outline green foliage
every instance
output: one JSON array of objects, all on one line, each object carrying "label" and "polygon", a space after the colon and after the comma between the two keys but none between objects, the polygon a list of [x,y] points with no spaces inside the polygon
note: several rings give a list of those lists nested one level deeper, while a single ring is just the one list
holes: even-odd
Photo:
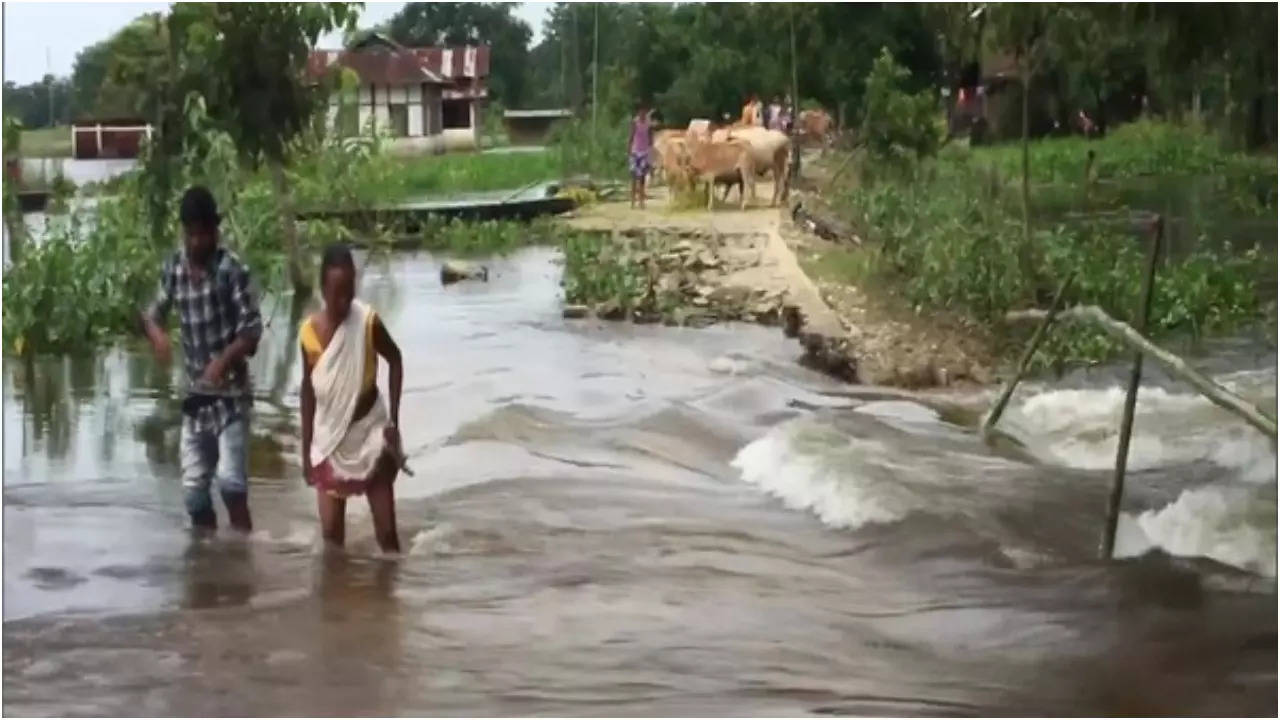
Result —
[{"label": "green foliage", "polygon": [[[1092,141],[1079,137],[1057,139],[1034,145],[1031,166],[1031,181],[1036,182],[1081,182],[1089,150],[1095,153],[1094,170],[1098,179],[1124,178],[1142,176],[1195,175],[1274,176],[1276,171],[1274,158],[1223,150],[1221,143],[1214,135],[1198,127],[1151,120],[1142,120],[1119,127],[1100,140]],[[974,150],[975,159],[995,164],[1008,177],[1020,171],[1020,148],[1010,145],[984,147]]]},{"label": "green foliage", "polygon": [[162,252],[139,240],[138,228],[146,225],[146,213],[135,192],[101,201],[92,217],[72,214],[50,218],[50,230],[42,242],[29,246],[5,272],[3,286],[4,349],[18,353],[83,351],[113,336],[135,329],[138,311],[152,294]]},{"label": "green foliage", "polygon": [[399,185],[393,192],[404,197],[420,197],[426,195],[505,190],[515,190],[538,182],[556,180],[561,174],[561,158],[553,151],[531,151],[527,152],[451,154],[393,160]]},{"label": "green foliage", "polygon": [[[134,330],[137,313],[150,298],[163,256],[177,247],[179,232],[176,211],[182,190],[194,182],[208,186],[218,200],[223,217],[222,242],[246,260],[260,289],[271,291],[287,287],[288,267],[279,232],[280,203],[266,171],[245,165],[229,134],[215,126],[205,113],[202,100],[193,95],[186,107],[185,152],[171,163],[171,189],[162,199],[162,241],[151,242],[148,185],[155,181],[145,169],[116,180],[117,192],[99,198],[95,209],[80,209],[55,217],[48,236],[22,253],[5,272],[3,286],[4,340],[7,353],[79,351]],[[373,190],[390,165],[384,153],[363,143],[377,142],[370,137],[357,142],[331,142],[309,137],[296,139],[290,153],[298,160],[291,170],[301,199],[324,208],[336,197],[353,209],[368,210],[379,196]],[[353,234],[337,222],[313,220],[301,224],[301,254],[309,267],[302,269],[314,276],[315,257],[324,246],[337,240],[350,241]],[[368,235],[374,238],[386,236],[385,230],[374,227]]]},{"label": "green foliage", "polygon": [[551,10],[543,29],[544,40],[530,52],[530,91],[537,93],[530,106],[584,108],[591,95],[596,13],[599,18],[600,96],[611,92],[628,99],[653,101],[667,124],[681,126],[693,118],[719,118],[723,112],[737,115],[747,94],[756,93],[765,98],[792,93],[790,26],[794,21],[800,98],[814,98],[834,113],[840,103],[860,104],[865,77],[879,48],[886,45],[925,82],[939,68],[933,39],[918,6],[904,4],[656,3],[558,4]]},{"label": "green foliage", "polygon": [[629,119],[614,117],[599,117],[597,127],[593,130],[590,119],[575,119],[556,125],[550,142],[551,152],[559,156],[561,169],[565,175],[586,174],[599,179],[625,179],[628,173],[628,143],[630,136],[630,124]]},{"label": "green foliage", "polygon": [[[66,78],[56,78],[47,74],[41,81],[20,85],[10,81],[3,83],[3,102],[6,117],[17,117],[28,128],[46,128],[56,125],[67,125],[72,118],[74,111],[71,85]],[[49,100],[52,93],[52,106]]]},{"label": "green foliage", "polygon": [[563,279],[565,303],[592,306],[602,303],[611,302],[618,310],[626,311],[636,306],[645,295],[648,285],[644,265],[632,261],[628,247],[614,242],[606,233],[569,233],[563,237],[561,246],[565,261]]},{"label": "green foliage", "polygon": [[[1117,318],[1129,319],[1138,300],[1144,268],[1144,240],[1123,224],[1098,219],[1056,224],[1041,222],[1027,243],[1022,232],[1017,194],[993,178],[991,161],[994,151],[951,151],[943,154],[924,171],[883,182],[842,189],[835,204],[870,242],[858,261],[819,259],[821,271],[861,283],[871,282],[917,309],[952,311],[999,327],[1006,311],[1047,305],[1061,279],[1074,270],[1079,274],[1066,300],[1068,304],[1096,304]],[[1243,251],[1203,237],[1185,252],[1168,254],[1158,273],[1149,330],[1158,337],[1174,334],[1196,336],[1226,332],[1260,320],[1266,298],[1261,283],[1275,273],[1275,257],[1254,247]],[[1065,358],[1067,362],[1098,360],[1118,351],[1118,345],[1091,330],[1076,328],[1055,332],[1040,359]],[[1190,162],[1216,165],[1231,161],[1220,156],[1212,161],[1193,153],[1165,157],[1165,167]],[[1033,167],[1053,165],[1040,159],[1058,152],[1056,140],[1033,143]],[[1148,127],[1132,131],[1157,143],[1180,135],[1177,130]],[[1152,167],[1146,162],[1115,165],[1117,180]],[[1011,159],[1003,165],[1007,176],[1018,166]],[[1019,340],[1024,329],[1006,328]]]},{"label": "green foliage", "polygon": [[862,131],[869,153],[877,160],[897,165],[908,165],[921,158],[930,157],[936,153],[940,140],[936,123],[936,111],[933,94],[926,90],[912,94],[907,90],[911,74],[907,69],[896,63],[888,48],[883,48],[867,77],[866,86],[866,107]]},{"label": "green foliage", "polygon": [[538,244],[549,244],[553,242],[553,226],[547,221],[524,223],[508,221],[491,221],[471,222],[452,219],[431,221],[421,231],[422,249],[462,256],[481,256],[504,255],[523,247]]},{"label": "green foliage", "polygon": [[180,59],[187,73],[200,72],[203,81],[201,91],[217,124],[231,135],[242,155],[251,160],[283,161],[288,143],[307,128],[317,108],[327,103],[329,86],[314,87],[303,73],[310,51],[321,34],[345,26],[353,26],[358,12],[354,3],[177,3],[169,22],[184,37]]}]

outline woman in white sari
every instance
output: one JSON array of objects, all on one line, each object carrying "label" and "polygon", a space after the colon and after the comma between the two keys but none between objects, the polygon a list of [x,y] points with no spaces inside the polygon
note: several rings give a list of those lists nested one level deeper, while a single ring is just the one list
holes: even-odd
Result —
[{"label": "woman in white sari", "polygon": [[[299,329],[303,371],[301,394],[302,457],[305,482],[317,489],[318,509],[325,541],[340,546],[344,540],[346,498],[363,493],[368,498],[378,544],[384,552],[400,552],[395,520],[393,484],[400,467],[400,438],[397,430],[403,373],[400,351],[374,310],[355,298],[355,264],[349,248],[334,245],[326,250],[321,263],[320,278],[324,309],[308,318]],[[381,355],[390,367],[390,408],[376,387],[377,355]]]}]

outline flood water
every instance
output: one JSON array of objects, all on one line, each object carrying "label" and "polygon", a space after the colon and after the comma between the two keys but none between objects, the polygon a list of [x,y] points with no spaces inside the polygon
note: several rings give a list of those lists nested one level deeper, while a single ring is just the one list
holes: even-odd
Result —
[{"label": "flood water", "polygon": [[[453,715],[1069,714],[1272,715],[1276,709],[1276,457],[1269,440],[1156,373],[1139,406],[1119,554],[1135,557],[1104,563],[1095,559],[1122,401],[1121,372],[1102,371],[1024,389],[1003,423],[1016,442],[988,450],[972,426],[990,392],[927,400],[840,385],[796,366],[797,346],[774,329],[744,326],[689,330],[562,320],[554,250],[530,249],[491,263],[491,283],[440,287],[437,260],[422,254],[368,262],[361,294],[379,309],[406,355],[402,430],[415,474],[396,483],[403,556],[379,557],[365,506],[349,503],[346,552],[320,550],[313,500],[298,473],[296,324],[278,307],[254,366],[258,396],[251,453],[253,536],[193,540],[184,528],[177,460],[178,397],[172,371],[158,370],[147,355],[120,349],[96,357],[4,364],[4,713],[49,715]],[[1224,382],[1275,408],[1275,356],[1239,350],[1210,369]]]}]

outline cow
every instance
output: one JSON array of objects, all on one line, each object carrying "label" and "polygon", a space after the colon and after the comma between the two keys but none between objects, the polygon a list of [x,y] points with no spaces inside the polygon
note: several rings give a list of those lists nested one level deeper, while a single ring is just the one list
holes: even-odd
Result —
[{"label": "cow", "polygon": [[672,153],[671,148],[674,143],[682,143],[686,134],[684,130],[672,130],[668,129],[657,131],[654,135],[654,140],[652,148],[652,175],[654,179],[662,178],[665,182],[668,178],[670,165],[668,158]]},{"label": "cow", "polygon": [[717,184],[739,185],[740,209],[745,210],[747,202],[747,189],[755,197],[755,167],[752,160],[753,154],[748,144],[743,142],[730,142],[724,143],[695,141],[688,144],[688,154],[684,162],[686,178],[693,187],[700,181],[707,184],[707,207],[710,212],[714,205],[714,189]]},{"label": "cow", "polygon": [[771,171],[774,184],[774,191],[770,206],[777,207],[779,200],[786,201],[789,193],[789,182],[791,142],[784,132],[757,127],[721,129],[719,136],[730,142],[740,141],[749,147],[752,157],[752,167],[757,174],[761,175]]},{"label": "cow", "polygon": [[686,133],[686,137],[704,142],[710,140],[712,128],[712,121],[704,119],[695,119],[690,121]]},{"label": "cow", "polygon": [[824,110],[806,110],[799,113],[796,126],[797,133],[800,137],[813,140],[822,145],[826,145],[833,123],[831,116]]}]

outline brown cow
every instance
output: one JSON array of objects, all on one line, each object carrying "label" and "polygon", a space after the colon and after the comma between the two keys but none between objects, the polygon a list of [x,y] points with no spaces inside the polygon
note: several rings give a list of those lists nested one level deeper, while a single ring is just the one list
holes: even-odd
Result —
[{"label": "brown cow", "polygon": [[796,129],[798,135],[807,140],[813,140],[820,144],[826,144],[833,125],[833,121],[830,115],[824,110],[806,110],[799,113]]},{"label": "brown cow", "polygon": [[668,178],[671,166],[668,157],[672,154],[670,150],[673,143],[682,143],[686,134],[684,130],[677,130],[668,129],[657,131],[654,135],[654,142],[652,148],[653,161],[652,166],[652,175],[655,180],[660,178],[665,182]]},{"label": "brown cow", "polygon": [[713,129],[713,125],[712,121],[704,119],[695,119],[690,121],[685,136],[691,139],[705,142],[710,140],[710,136]]},{"label": "brown cow", "polygon": [[745,210],[747,202],[746,189],[755,197],[755,169],[750,148],[744,143],[691,142],[689,146],[689,152],[686,162],[686,177],[692,186],[700,181],[707,183],[708,211],[712,210],[714,202],[714,188],[716,184],[739,184],[740,209]]},{"label": "brown cow", "polygon": [[781,199],[785,202],[789,194],[789,182],[791,143],[786,134],[779,131],[756,127],[728,129],[723,136],[731,142],[742,142],[749,146],[752,156],[752,164],[758,176],[769,172],[773,173],[774,191],[771,201],[771,207],[776,207]]},{"label": "brown cow", "polygon": [[686,178],[689,155],[689,143],[682,137],[667,138],[660,155],[663,177],[669,189],[669,204],[675,202],[677,190],[683,186]]}]

